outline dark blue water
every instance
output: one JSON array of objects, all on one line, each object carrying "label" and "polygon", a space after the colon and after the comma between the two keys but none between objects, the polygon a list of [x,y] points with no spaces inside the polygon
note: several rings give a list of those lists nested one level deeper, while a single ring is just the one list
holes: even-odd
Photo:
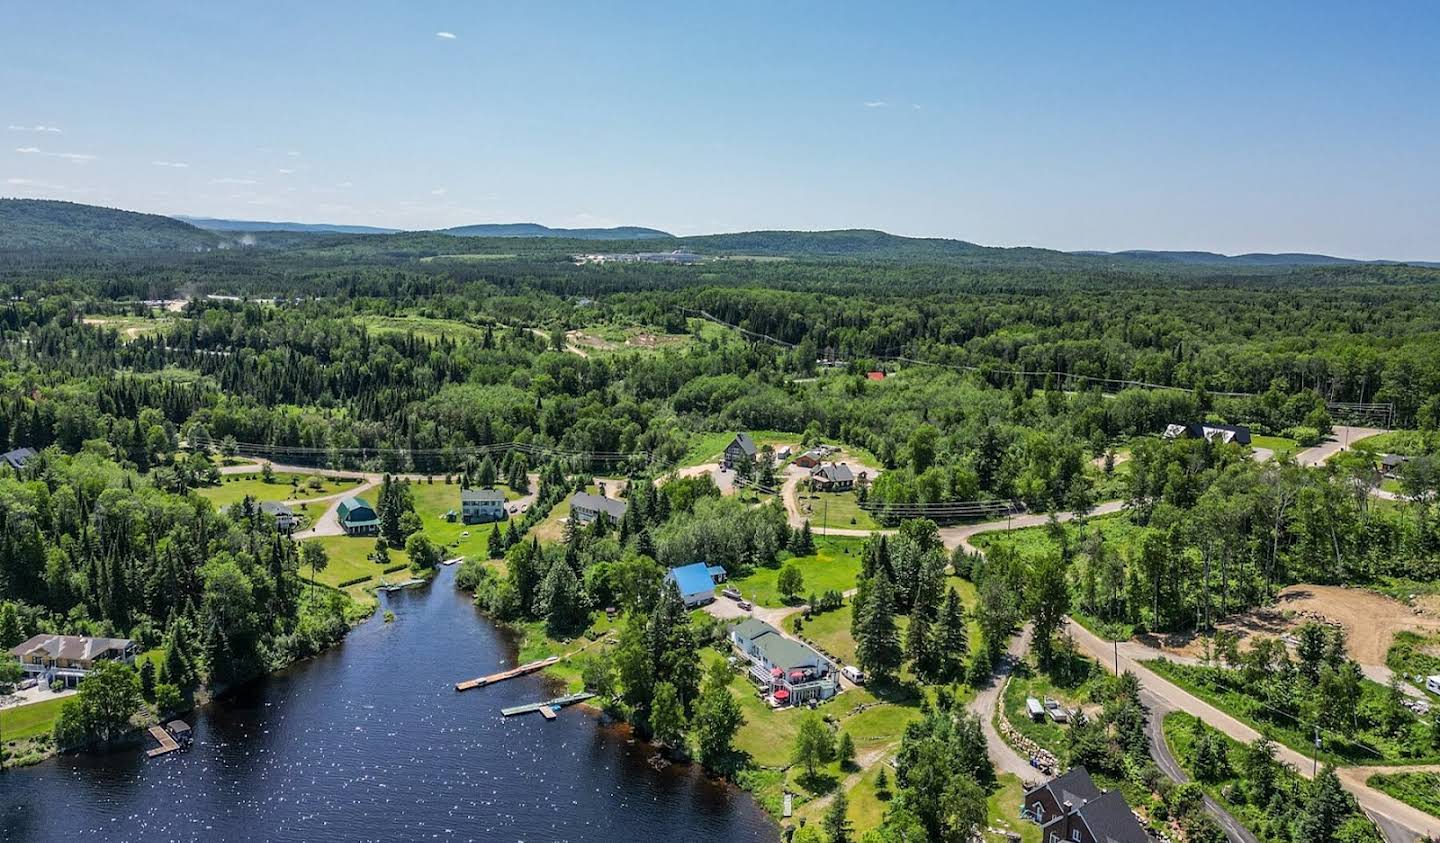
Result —
[{"label": "dark blue water", "polygon": [[639,840],[774,841],[778,829],[747,796],[707,779],[692,765],[652,771],[644,744],[629,744],[625,730],[582,708],[569,708],[550,723],[533,714],[503,720],[499,708],[549,698],[554,690],[538,675],[458,694],[452,683],[514,665],[514,642],[484,619],[451,584],[453,569],[446,568],[433,586],[384,598],[397,620],[387,625],[377,617],[351,633],[346,643],[330,653],[250,685],[193,715],[195,747],[150,760],[139,749],[98,755],[71,755],[0,775],[0,840],[10,843],[57,840],[148,841],[634,841]]}]

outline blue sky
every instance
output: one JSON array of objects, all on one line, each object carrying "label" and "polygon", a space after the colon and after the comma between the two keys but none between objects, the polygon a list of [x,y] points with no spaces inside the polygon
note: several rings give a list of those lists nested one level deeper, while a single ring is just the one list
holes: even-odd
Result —
[{"label": "blue sky", "polygon": [[499,221],[536,221],[554,225],[651,225],[683,234],[749,229],[873,227],[903,234],[1071,249],[1172,248],[1224,251],[1316,251],[1356,257],[1440,259],[1440,3],[853,3],[247,3],[28,3],[0,0],[0,195],[41,196],[166,213],[424,227]]}]

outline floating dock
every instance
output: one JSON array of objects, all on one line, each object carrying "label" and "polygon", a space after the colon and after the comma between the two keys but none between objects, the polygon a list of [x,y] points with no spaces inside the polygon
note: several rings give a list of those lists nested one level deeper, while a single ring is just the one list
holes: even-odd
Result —
[{"label": "floating dock", "polygon": [[158,747],[147,751],[147,757],[156,757],[164,755],[179,749],[179,745],[169,732],[159,725],[149,726],[149,734],[159,743]]},{"label": "floating dock", "polygon": [[455,687],[457,691],[464,691],[483,687],[503,681],[521,676],[541,670],[560,661],[560,656],[550,656],[548,658],[518,666],[509,670],[474,679],[456,683]]},{"label": "floating dock", "polygon": [[590,699],[596,695],[586,692],[581,692],[538,703],[534,703],[505,708],[501,710],[502,715],[507,717],[539,711],[547,720],[555,720],[555,709],[564,707]]}]

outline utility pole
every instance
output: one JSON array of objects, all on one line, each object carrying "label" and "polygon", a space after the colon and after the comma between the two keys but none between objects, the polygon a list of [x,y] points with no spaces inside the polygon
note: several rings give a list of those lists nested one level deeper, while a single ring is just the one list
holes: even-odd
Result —
[{"label": "utility pole", "polygon": [[1314,749],[1315,749],[1312,768],[1312,779],[1318,776],[1318,756],[1321,746],[1321,741],[1318,724],[1313,726],[1314,732]]},{"label": "utility pole", "polygon": [[1113,638],[1112,642],[1114,650],[1115,674],[1118,678],[1120,671],[1118,657],[1118,638]]}]

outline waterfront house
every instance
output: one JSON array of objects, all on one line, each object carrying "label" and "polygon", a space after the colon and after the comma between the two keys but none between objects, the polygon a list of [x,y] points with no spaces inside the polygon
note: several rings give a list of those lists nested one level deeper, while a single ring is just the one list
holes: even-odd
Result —
[{"label": "waterfront house", "polygon": [[726,577],[725,568],[718,566],[709,566],[704,563],[695,563],[674,568],[667,572],[666,579],[675,583],[687,608],[693,608],[713,602],[715,598],[715,583],[724,581]]},{"label": "waterfront house", "polygon": [[1102,791],[1096,786],[1083,766],[1079,766],[1054,779],[1031,788],[1025,792],[1021,815],[1041,827],[1042,843],[1152,843],[1152,839],[1139,822],[1120,791]]},{"label": "waterfront house", "polygon": [[502,491],[492,488],[485,489],[461,489],[461,519],[465,524],[487,523],[506,519],[505,499]]},{"label": "waterfront house", "polygon": [[298,521],[292,509],[284,503],[269,501],[260,503],[262,513],[272,518],[276,528],[281,532],[287,534],[294,530]]},{"label": "waterfront house", "polygon": [[829,492],[839,492],[848,491],[854,488],[855,476],[852,470],[844,463],[831,463],[814,468],[811,473],[811,480],[815,490]]},{"label": "waterfront house", "polygon": [[777,706],[801,704],[828,699],[839,691],[836,668],[829,660],[804,643],[785,637],[772,625],[754,618],[748,618],[730,628],[731,645],[748,661],[748,675],[758,686],[768,701]]},{"label": "waterfront house", "polygon": [[0,455],[0,459],[13,470],[17,472],[23,467],[28,460],[36,456],[37,452],[33,449],[28,447],[20,447]]},{"label": "waterfront house", "polygon": [[140,649],[131,639],[98,638],[40,633],[8,651],[20,661],[24,673],[29,677],[36,678],[48,684],[57,680],[61,681],[68,687],[75,687],[100,661],[115,660],[133,665]]},{"label": "waterfront house", "polygon": [[584,492],[577,492],[570,498],[571,510],[570,520],[579,525],[588,524],[596,519],[602,511],[616,524],[622,519],[628,506],[624,501],[601,495],[597,495]]},{"label": "waterfront house", "polygon": [[753,461],[757,454],[757,449],[750,435],[742,432],[737,434],[731,442],[725,448],[722,459],[722,468],[731,469],[736,465],[748,459]]},{"label": "waterfront house", "polygon": [[347,496],[338,504],[337,517],[340,525],[347,535],[356,536],[373,536],[379,533],[380,522],[377,513],[365,499],[354,496]]}]

